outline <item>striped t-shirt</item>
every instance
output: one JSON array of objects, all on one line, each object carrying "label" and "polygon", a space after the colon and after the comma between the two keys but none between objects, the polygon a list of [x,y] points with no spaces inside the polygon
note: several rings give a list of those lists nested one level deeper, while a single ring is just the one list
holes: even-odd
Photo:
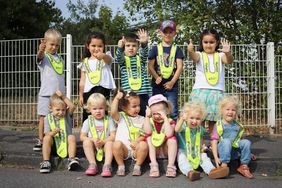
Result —
[{"label": "striped t-shirt", "polygon": [[[139,55],[141,60],[141,72],[142,78],[141,76],[142,83],[141,87],[139,90],[135,91],[138,95],[145,94],[151,95],[152,93],[152,89],[148,79],[147,68],[148,46],[144,46],[146,47],[141,47],[139,51]],[[124,53],[124,49],[122,48],[117,48],[116,53],[116,60],[118,63],[120,67],[121,86],[124,90],[128,92],[132,90],[129,85],[128,76],[125,63]],[[130,56],[131,67],[133,78],[137,78],[137,58],[136,56],[132,56],[131,58]]]}]

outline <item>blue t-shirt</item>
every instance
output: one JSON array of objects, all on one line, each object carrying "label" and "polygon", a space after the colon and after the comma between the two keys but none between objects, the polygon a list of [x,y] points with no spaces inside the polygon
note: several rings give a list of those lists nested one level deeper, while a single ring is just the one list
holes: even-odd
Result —
[{"label": "blue t-shirt", "polygon": [[[160,68],[157,61],[158,53],[158,49],[156,44],[155,46],[153,46],[149,54],[148,59],[150,60],[155,59],[154,69],[158,75],[162,75],[160,73]],[[163,78],[161,83],[160,84],[156,84],[155,82],[155,78],[153,76],[152,79],[152,87],[155,88],[164,89],[163,84],[164,84],[172,79],[177,68],[177,64],[175,63],[174,66],[173,72],[169,78],[167,79],[165,79]],[[176,62],[176,59],[184,59],[184,55],[181,49],[177,46],[175,57],[175,62]],[[169,58],[171,49],[171,46],[167,47],[164,47],[163,45],[163,56],[167,59]],[[172,89],[178,88],[178,82],[177,80]]]}]

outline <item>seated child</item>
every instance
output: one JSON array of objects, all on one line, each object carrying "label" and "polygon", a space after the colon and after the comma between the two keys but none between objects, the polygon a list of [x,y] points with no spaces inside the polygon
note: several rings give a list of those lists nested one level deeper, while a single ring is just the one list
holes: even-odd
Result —
[{"label": "seated child", "polygon": [[191,103],[187,103],[183,106],[181,115],[175,127],[175,132],[178,132],[179,149],[178,154],[178,165],[181,172],[185,175],[192,181],[196,180],[200,178],[200,172],[194,171],[200,166],[203,170],[209,177],[214,179],[219,178],[227,177],[229,173],[229,167],[223,167],[215,168],[207,154],[203,152],[203,146],[204,144],[203,137],[205,130],[201,125],[201,124],[205,117],[206,113],[204,106],[201,103],[193,102]]},{"label": "seated child", "polygon": [[166,174],[167,177],[176,177],[176,173],[175,160],[177,152],[177,141],[174,135],[174,131],[175,121],[167,117],[171,112],[172,106],[170,102],[162,94],[158,94],[151,97],[148,102],[149,106],[146,111],[146,120],[144,129],[147,136],[147,140],[149,148],[149,154],[151,162],[150,165],[151,169],[150,170],[150,177],[158,177],[160,176],[158,164],[156,159],[157,157],[162,158],[168,157],[168,164]]},{"label": "seated child", "polygon": [[216,126],[214,126],[213,131],[211,136],[211,140],[213,154],[215,161],[217,167],[221,166],[222,167],[226,167],[232,158],[238,156],[238,151],[241,155],[240,160],[241,164],[237,170],[239,173],[248,178],[254,178],[253,174],[249,171],[248,165],[251,160],[252,156],[250,146],[251,148],[251,143],[249,140],[242,138],[244,131],[244,127],[238,123],[237,119],[241,112],[241,104],[237,96],[226,96],[220,104],[220,108],[221,120],[217,121]]},{"label": "seated child", "polygon": [[105,155],[105,159],[101,176],[104,177],[111,177],[111,165],[113,156],[112,152],[112,148],[113,142],[115,138],[115,128],[113,120],[110,116],[106,115],[107,107],[107,103],[106,99],[103,94],[98,93],[94,93],[87,99],[87,105],[88,111],[92,114],[83,122],[83,126],[81,130],[80,138],[83,143],[83,147],[85,155],[89,163],[89,167],[85,172],[85,174],[90,175],[96,175],[98,172],[98,168],[96,164],[96,160],[102,161]]},{"label": "seated child", "polygon": [[[40,173],[49,173],[51,169],[50,157],[51,151],[55,150],[59,157],[64,158],[69,157],[68,162],[68,170],[75,170],[79,167],[79,163],[76,157],[76,137],[72,133],[72,119],[71,115],[72,115],[75,109],[75,105],[60,91],[55,91],[57,92],[50,97],[50,112],[44,119],[44,133],[45,135],[43,139],[43,145],[42,149],[43,161],[40,165]],[[55,143],[55,147],[51,148]]]},{"label": "seated child", "polygon": [[[148,146],[144,139],[144,134],[142,130],[145,118],[142,116],[138,115],[140,111],[140,99],[138,95],[134,92],[127,93],[117,90],[113,101],[111,107],[111,115],[114,120],[118,124],[117,128],[115,141],[113,145],[113,154],[116,161],[118,165],[118,169],[116,174],[119,176],[125,176],[125,169],[124,160],[129,158],[133,158],[136,162],[132,174],[134,176],[141,176],[141,166],[148,154]],[[118,111],[119,107],[122,111],[120,112]]]}]

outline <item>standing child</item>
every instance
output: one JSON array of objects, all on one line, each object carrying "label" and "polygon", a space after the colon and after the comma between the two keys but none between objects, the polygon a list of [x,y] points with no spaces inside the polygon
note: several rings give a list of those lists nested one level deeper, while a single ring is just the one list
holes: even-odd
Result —
[{"label": "standing child", "polygon": [[115,136],[115,127],[112,118],[106,115],[107,107],[107,103],[106,99],[102,94],[98,93],[94,93],[88,98],[87,105],[88,111],[92,114],[89,115],[87,120],[84,121],[83,126],[81,130],[80,138],[83,143],[84,152],[89,163],[89,167],[85,172],[85,174],[90,175],[96,175],[98,172],[98,168],[96,164],[96,160],[102,161],[105,152],[105,160],[102,171],[101,176],[106,177],[111,177],[111,165],[113,157],[112,151],[112,147]]},{"label": "standing child", "polygon": [[[144,139],[144,135],[142,130],[144,122],[144,117],[139,115],[140,109],[140,99],[138,95],[134,92],[127,93],[117,90],[117,92],[112,103],[111,108],[111,113],[112,117],[118,124],[115,141],[113,145],[113,154],[118,165],[117,176],[125,176],[125,169],[124,160],[131,158],[136,161],[132,174],[134,176],[141,176],[141,166],[147,156],[148,152],[148,146]],[[117,112],[119,107],[123,111]]]},{"label": "standing child", "polygon": [[[79,85],[79,100],[80,106],[83,106],[87,101],[90,95],[94,93],[100,93],[104,95],[109,100],[111,90],[116,88],[115,83],[112,75],[111,68],[112,57],[110,52],[105,52],[105,36],[101,33],[97,32],[93,32],[88,35],[85,45],[85,49],[83,62],[79,66],[81,69],[81,75]],[[87,113],[86,109],[83,109],[83,123],[88,117],[89,113]]]},{"label": "standing child", "polygon": [[167,177],[176,177],[176,173],[175,160],[177,152],[177,141],[174,135],[174,131],[175,121],[168,117],[172,110],[171,104],[162,94],[158,94],[151,97],[148,102],[149,103],[149,107],[146,112],[146,120],[144,129],[147,136],[148,134],[147,140],[149,147],[149,154],[151,162],[150,165],[151,169],[150,170],[150,177],[160,177],[159,169],[157,161],[157,157],[161,158],[168,157],[168,164],[166,174]]},{"label": "standing child", "polygon": [[237,96],[226,96],[220,104],[220,108],[221,120],[217,121],[216,126],[214,126],[211,137],[212,148],[213,154],[215,161],[217,167],[226,167],[232,158],[238,156],[239,151],[241,155],[240,160],[241,164],[237,171],[244,176],[248,178],[254,178],[253,174],[249,171],[248,165],[252,157],[250,148],[252,143],[248,140],[242,138],[245,129],[237,120],[238,116],[241,115],[241,104]]},{"label": "standing child", "polygon": [[[138,35],[131,33],[124,36],[118,43],[118,47],[116,51],[116,57],[120,67],[121,77],[121,85],[123,89],[127,92],[134,91],[139,95],[140,101],[140,115],[145,116],[145,112],[148,100],[151,94],[152,90],[149,83],[147,72],[148,43],[148,39],[149,39],[147,31],[143,29],[138,30]],[[141,43],[141,47],[138,56],[137,54],[139,47],[139,42]]]},{"label": "standing child", "polygon": [[40,90],[38,96],[38,100],[37,111],[39,118],[39,128],[38,133],[39,137],[36,143],[33,148],[34,151],[42,151],[42,142],[44,134],[44,118],[49,112],[50,96],[54,94],[58,90],[65,93],[65,87],[64,62],[61,56],[57,53],[60,45],[62,37],[59,31],[53,29],[49,29],[45,32],[44,37],[41,41],[37,55],[37,64],[40,71],[40,75],[41,85]]},{"label": "standing child", "polygon": [[207,111],[207,115],[205,119],[209,124],[209,132],[211,132],[213,127],[215,123],[218,119],[218,104],[222,99],[224,94],[225,86],[224,64],[229,64],[233,62],[233,58],[230,49],[230,43],[226,40],[221,40],[222,48],[223,49],[219,49],[220,41],[220,37],[217,31],[213,29],[210,30],[206,29],[201,33],[200,38],[200,43],[199,52],[195,52],[193,48],[193,44],[191,38],[188,47],[188,52],[189,56],[196,64],[196,74],[195,83],[192,92],[190,96],[190,101],[197,101],[203,103],[206,107]]},{"label": "standing child", "polygon": [[178,132],[179,149],[178,154],[178,165],[181,172],[185,175],[192,181],[196,180],[200,178],[200,172],[195,171],[200,165],[204,172],[211,178],[215,179],[220,178],[227,177],[229,173],[229,167],[223,167],[215,168],[207,154],[203,152],[203,147],[204,143],[203,136],[206,130],[201,126],[202,120],[204,120],[206,113],[204,106],[200,103],[196,102],[191,103],[186,103],[183,107],[181,115],[175,127],[175,131]]},{"label": "standing child", "polygon": [[49,173],[51,169],[50,154],[56,151],[57,155],[62,158],[69,157],[68,162],[68,170],[75,170],[79,167],[79,163],[76,157],[76,137],[72,133],[72,115],[75,109],[75,105],[60,91],[55,91],[57,92],[50,97],[50,112],[44,119],[44,131],[45,135],[43,139],[43,145],[42,149],[43,161],[40,165],[40,173]]},{"label": "standing child", "polygon": [[162,40],[162,42],[156,46],[153,46],[150,52],[148,57],[149,61],[149,71],[152,76],[152,81],[153,95],[159,94],[163,94],[168,100],[172,102],[173,106],[171,117],[172,119],[176,120],[178,116],[178,80],[182,72],[183,66],[183,60],[184,56],[182,51],[177,45],[173,44],[173,39],[176,34],[176,24],[171,20],[166,20],[161,23],[160,28],[160,33]]}]

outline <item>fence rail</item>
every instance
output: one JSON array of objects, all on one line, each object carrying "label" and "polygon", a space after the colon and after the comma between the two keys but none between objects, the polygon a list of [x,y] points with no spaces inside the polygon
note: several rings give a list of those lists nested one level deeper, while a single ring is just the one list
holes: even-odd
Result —
[{"label": "fence rail", "polygon": [[[245,126],[250,126],[273,127],[276,132],[282,132],[282,55],[275,55],[273,42],[266,45],[247,44],[241,45],[232,45],[232,51],[234,58],[234,63],[230,65],[225,66],[226,88],[226,93],[240,96],[243,106],[243,113],[241,120]],[[35,62],[37,50],[40,39],[24,39],[20,40],[12,40],[0,41],[0,79],[0,124],[36,124],[37,120],[37,113],[36,109],[37,101],[37,96],[40,85],[40,74]],[[78,105],[79,79],[80,75],[77,67],[81,61],[84,45],[72,45],[72,39],[71,35],[67,35],[62,41],[60,52],[63,58],[66,62],[66,76],[67,96],[71,98]],[[182,106],[184,102],[187,102],[194,83],[195,71],[195,65],[187,58],[185,58],[183,72],[180,77],[179,86],[179,106]],[[113,76],[118,86],[120,83],[120,77],[119,68],[116,62],[113,62],[112,67]],[[75,112],[74,124],[81,126],[81,108],[77,108]],[[105,48],[114,55],[117,45],[109,45]],[[180,45],[184,53],[186,54],[187,45]]]}]

